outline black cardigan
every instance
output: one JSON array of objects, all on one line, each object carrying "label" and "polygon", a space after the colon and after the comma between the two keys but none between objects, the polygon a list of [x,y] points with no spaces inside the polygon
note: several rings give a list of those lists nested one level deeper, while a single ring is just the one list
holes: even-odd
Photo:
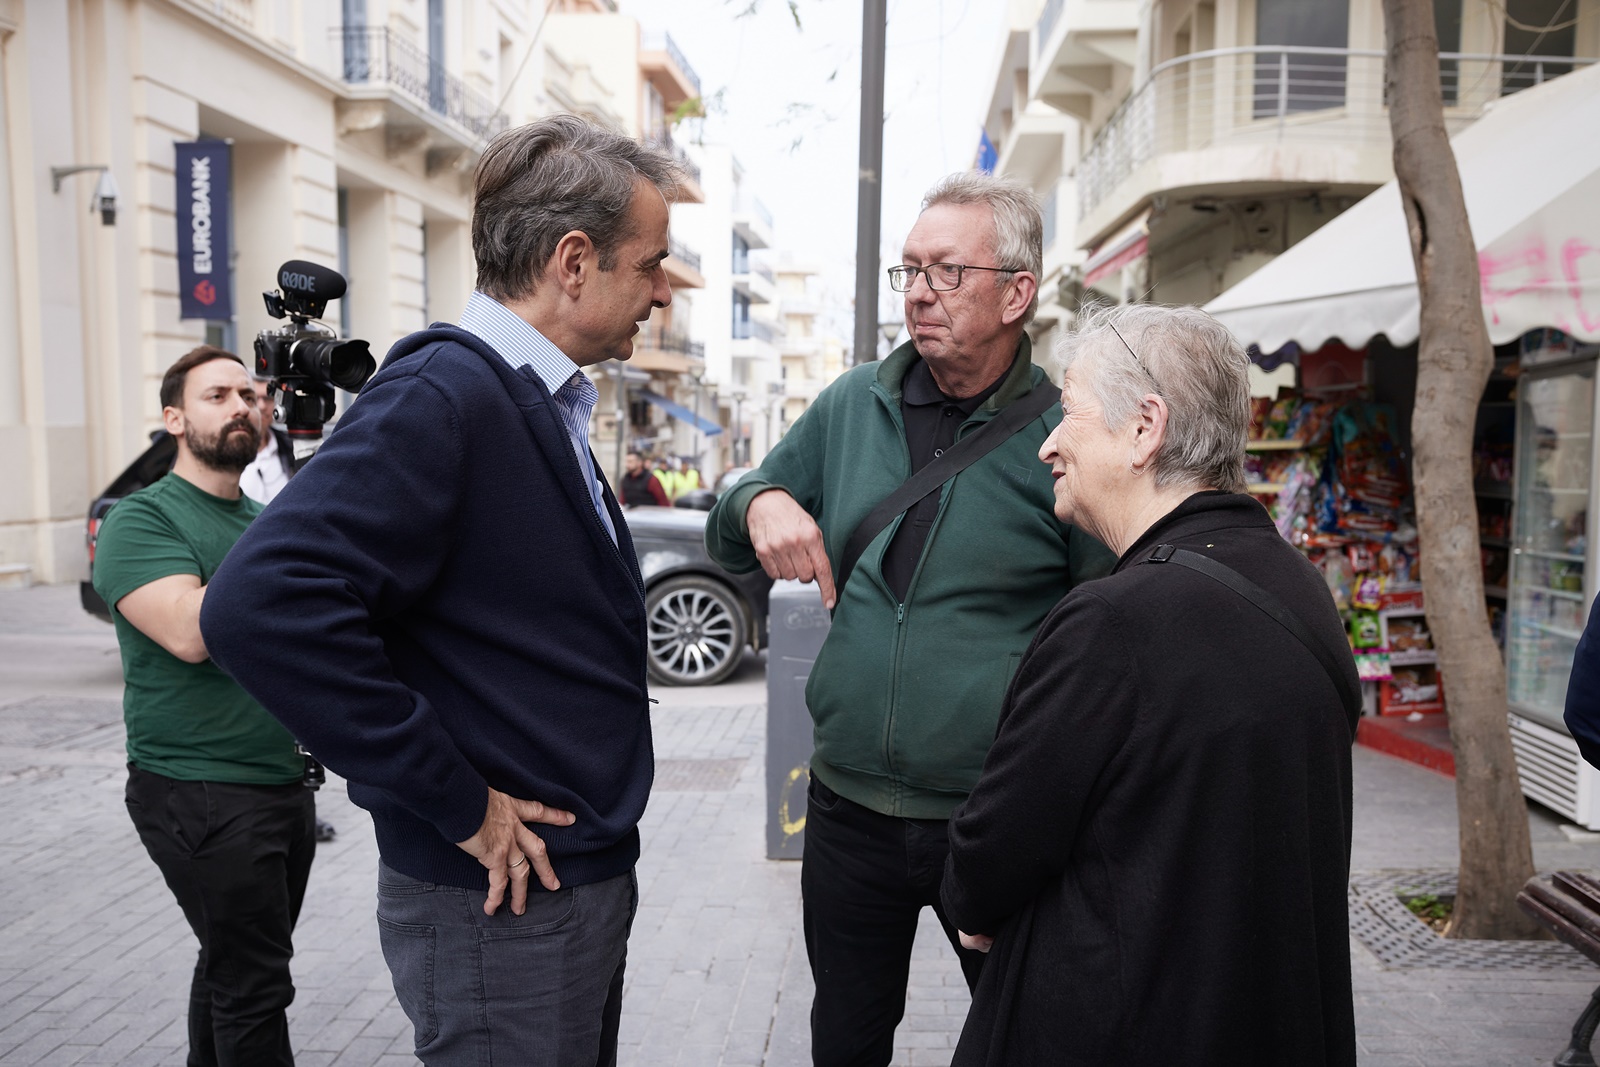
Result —
[{"label": "black cardigan", "polygon": [[1318,634],[1342,646],[1342,625],[1319,573],[1279,536],[1262,507],[1247,495],[1196,493],[1156,524],[1124,555],[1111,576],[1074,589],[1047,617],[1018,670],[978,786],[953,816],[942,898],[951,920],[963,931],[996,935],[953,1062],[957,1065],[1044,1064],[1354,1065],[1355,1047],[1346,900],[1352,807],[1350,757],[1354,726],[1324,668],[1288,631],[1238,594],[1187,568],[1140,564],[1157,544],[1174,543],[1224,562],[1281,598]]},{"label": "black cardigan", "polygon": [[531,368],[512,369],[487,343],[456,327],[439,325],[401,340],[317,453],[237,543],[211,582],[201,614],[202,632],[212,657],[331,769],[348,779],[351,799],[372,813],[380,855],[388,866],[420,880],[483,891],[489,887],[485,867],[455,845],[479,830],[490,788],[575,812],[573,826],[538,826],[563,887],[599,882],[631,870],[640,852],[637,825],[651,790],[653,759],[647,697],[644,592],[627,526],[609,490],[603,495],[618,541],[601,524],[560,412]]}]

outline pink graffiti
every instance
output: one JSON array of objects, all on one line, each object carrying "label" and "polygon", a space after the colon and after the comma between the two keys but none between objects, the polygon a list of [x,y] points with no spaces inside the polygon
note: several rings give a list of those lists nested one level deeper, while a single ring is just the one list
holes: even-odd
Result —
[{"label": "pink graffiti", "polygon": [[[1550,281],[1546,251],[1543,240],[1534,235],[1519,248],[1498,256],[1485,251],[1480,253],[1479,260],[1483,304],[1494,325],[1501,321],[1496,305],[1523,293],[1543,288]],[[1522,284],[1511,288],[1497,288],[1491,282],[1496,276],[1523,268],[1528,272]]]},{"label": "pink graffiti", "polygon": [[1600,316],[1591,316],[1585,304],[1583,286],[1578,274],[1577,263],[1582,256],[1600,252],[1596,247],[1579,238],[1571,238],[1564,244],[1562,252],[1562,272],[1577,312],[1582,328],[1587,331],[1600,330]]},{"label": "pink graffiti", "polygon": [[[1479,256],[1482,302],[1492,324],[1502,321],[1498,305],[1525,293],[1542,293],[1555,297],[1562,291],[1553,275],[1552,260],[1558,261],[1565,292],[1580,328],[1585,332],[1600,330],[1600,313],[1586,306],[1600,286],[1585,286],[1578,264],[1585,256],[1600,254],[1600,248],[1579,237],[1569,238],[1560,245],[1559,255],[1551,256],[1549,245],[1540,235],[1531,235],[1524,242],[1502,253],[1481,252]],[[1545,324],[1570,333],[1574,332],[1572,319],[1565,309],[1557,311],[1552,308],[1554,320]]]}]

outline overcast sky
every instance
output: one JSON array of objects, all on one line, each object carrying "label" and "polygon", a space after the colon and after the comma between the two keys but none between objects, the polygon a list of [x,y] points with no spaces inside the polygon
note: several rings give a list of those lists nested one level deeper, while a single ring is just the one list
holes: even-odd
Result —
[{"label": "overcast sky", "polygon": [[[774,218],[778,245],[822,267],[831,302],[841,306],[842,338],[849,341],[849,305],[854,285],[862,3],[858,0],[797,0],[801,25],[797,27],[786,0],[757,0],[750,15],[751,0],[619,0],[619,9],[638,18],[646,29],[666,29],[695,69],[712,111],[698,133],[707,143],[729,144]],[[922,193],[943,174],[972,166],[997,60],[1007,4],[1001,0],[889,0],[885,101],[883,246],[892,264],[915,218]],[[899,301],[880,283],[880,313],[898,317]],[[679,130],[692,141],[697,132],[691,122]]]}]

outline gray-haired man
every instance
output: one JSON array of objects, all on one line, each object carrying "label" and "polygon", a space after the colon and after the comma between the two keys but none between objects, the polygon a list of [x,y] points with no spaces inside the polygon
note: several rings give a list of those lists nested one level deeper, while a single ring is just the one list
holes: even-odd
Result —
[{"label": "gray-haired man", "polygon": [[833,589],[841,551],[860,522],[901,483],[964,440],[1016,406],[1023,413],[1045,375],[1031,363],[1025,324],[1033,316],[1043,227],[1034,195],[1013,182],[974,174],[952,175],[930,192],[889,281],[904,296],[908,341],[881,362],[860,366],[827,388],[760,465],[719,501],[707,520],[707,546],[726,567],[818,582],[825,602],[838,610],[806,691],[816,728],[802,877],[805,935],[816,991],[811,1020],[814,1063],[830,1067],[889,1064],[905,998],[910,954],[921,908],[933,906],[958,952],[968,983],[975,983],[982,955],[961,947],[937,895],[947,856],[947,818],[977,780],[1011,673],[1048,610],[1074,583],[1108,572],[1111,560],[1104,546],[1054,519],[1051,481],[1036,460],[1037,449],[1061,418],[1055,392],[1003,443],[912,505],[870,542],[843,588]]},{"label": "gray-haired man", "polygon": [[627,940],[637,900],[638,821],[649,794],[653,763],[645,679],[645,612],[638,566],[621,512],[586,443],[597,392],[581,367],[630,356],[638,323],[671,300],[661,263],[668,253],[668,202],[679,172],[668,156],[571,116],[554,116],[500,135],[478,164],[472,234],[479,278],[459,328],[439,326],[402,339],[314,459],[296,476],[217,574],[202,621],[211,655],[331,769],[349,779],[351,798],[372,812],[380,851],[378,930],[400,1003],[415,1026],[416,1054],[427,1064],[614,1064]]}]

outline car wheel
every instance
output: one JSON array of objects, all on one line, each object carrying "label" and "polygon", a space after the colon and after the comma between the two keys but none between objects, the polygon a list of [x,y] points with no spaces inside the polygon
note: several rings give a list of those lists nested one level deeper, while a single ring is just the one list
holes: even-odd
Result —
[{"label": "car wheel", "polygon": [[650,591],[647,600],[647,631],[649,670],[653,678],[670,685],[707,685],[721,682],[737,668],[745,648],[747,628],[743,604],[731,590],[716,581],[696,576],[682,576],[664,580]]}]

